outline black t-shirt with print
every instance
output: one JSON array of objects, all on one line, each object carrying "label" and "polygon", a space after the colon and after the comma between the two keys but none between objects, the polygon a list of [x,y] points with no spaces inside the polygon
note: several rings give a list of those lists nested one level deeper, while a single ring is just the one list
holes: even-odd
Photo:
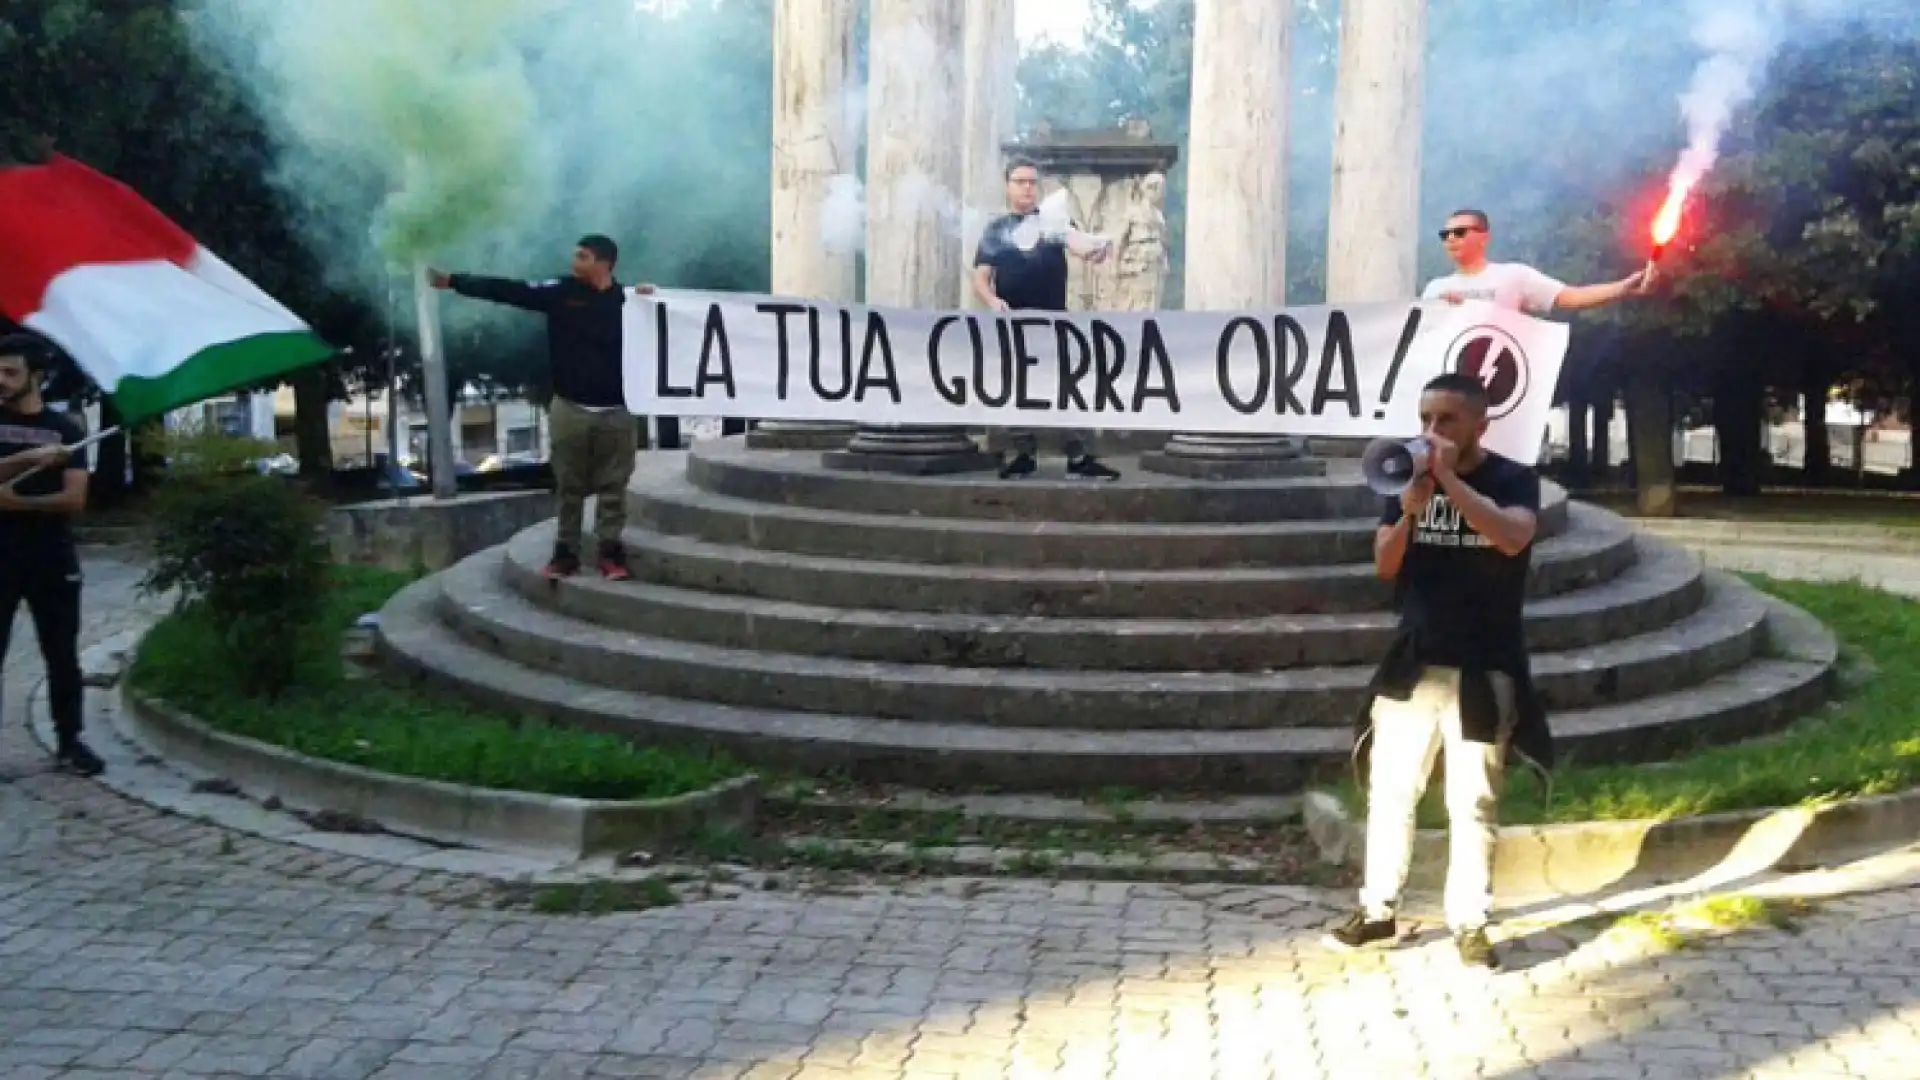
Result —
[{"label": "black t-shirt with print", "polygon": [[[1533,545],[1516,555],[1503,555],[1475,531],[1443,492],[1437,491],[1414,528],[1395,589],[1403,629],[1414,631],[1421,663],[1453,667],[1474,666],[1496,656],[1525,653],[1523,613]],[[1470,473],[1460,474],[1465,484],[1500,507],[1523,507],[1537,514],[1540,507],[1540,480],[1534,470],[1490,451]],[[1398,497],[1384,501],[1380,524],[1392,526],[1403,516]]]},{"label": "black t-shirt with print", "polygon": [[1057,241],[1042,241],[1023,251],[1014,241],[1014,232],[1030,214],[1010,213],[995,219],[985,227],[975,255],[974,265],[993,268],[995,293],[1012,309],[1064,312],[1067,308],[1069,268],[1065,246]]},{"label": "black t-shirt with print", "polygon": [[[16,512],[0,511],[0,558],[70,558],[75,554],[69,515],[32,511]],[[0,410],[0,459],[40,446],[73,445],[84,437],[81,426],[64,413],[46,409],[29,414]],[[65,469],[81,466],[84,451],[68,461],[65,467],[52,467],[19,479],[12,487],[15,494],[25,497],[55,495],[63,489]]]}]

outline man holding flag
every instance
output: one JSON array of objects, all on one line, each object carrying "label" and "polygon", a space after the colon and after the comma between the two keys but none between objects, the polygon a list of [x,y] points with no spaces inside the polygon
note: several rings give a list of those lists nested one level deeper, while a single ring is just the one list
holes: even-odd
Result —
[{"label": "man holding flag", "polygon": [[34,334],[11,337],[0,351],[0,488],[0,600],[8,619],[23,598],[31,609],[46,659],[60,766],[88,776],[101,772],[101,761],[79,741],[81,692],[77,661],[80,579],[67,521],[85,505],[86,471],[71,454],[80,434],[70,421],[45,409],[39,387],[52,353],[41,338],[60,348],[111,400],[127,426],[327,360],[335,353],[306,324],[123,184],[50,150],[42,163],[0,168],[0,314]]},{"label": "man holding flag", "polygon": [[46,408],[40,392],[52,355],[43,342],[23,333],[0,337],[0,584],[0,663],[7,652],[14,616],[23,601],[29,611],[46,670],[49,705],[56,734],[56,762],[62,769],[87,777],[103,772],[103,762],[81,740],[83,687],[78,655],[82,576],[70,522],[85,506],[88,476],[83,459],[72,457],[67,447],[81,440],[81,430],[69,417]]}]

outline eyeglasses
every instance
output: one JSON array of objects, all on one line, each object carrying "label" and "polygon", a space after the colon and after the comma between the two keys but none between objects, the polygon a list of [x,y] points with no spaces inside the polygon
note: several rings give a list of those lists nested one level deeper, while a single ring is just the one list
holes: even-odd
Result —
[{"label": "eyeglasses", "polygon": [[1443,241],[1451,239],[1461,239],[1472,233],[1486,231],[1482,227],[1476,226],[1445,228],[1438,231],[1439,238]]}]

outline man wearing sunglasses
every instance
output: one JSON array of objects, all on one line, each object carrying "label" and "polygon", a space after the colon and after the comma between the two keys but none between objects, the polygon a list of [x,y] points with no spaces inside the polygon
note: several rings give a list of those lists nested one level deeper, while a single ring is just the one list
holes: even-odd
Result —
[{"label": "man wearing sunglasses", "polygon": [[1571,287],[1526,264],[1489,262],[1486,252],[1490,237],[1490,220],[1484,212],[1466,208],[1451,215],[1439,234],[1456,272],[1433,280],[1426,287],[1421,298],[1459,304],[1471,299],[1491,302],[1503,308],[1543,316],[1552,311],[1579,311],[1603,307],[1633,295],[1645,294],[1654,281],[1649,271],[1638,271],[1616,282]]}]

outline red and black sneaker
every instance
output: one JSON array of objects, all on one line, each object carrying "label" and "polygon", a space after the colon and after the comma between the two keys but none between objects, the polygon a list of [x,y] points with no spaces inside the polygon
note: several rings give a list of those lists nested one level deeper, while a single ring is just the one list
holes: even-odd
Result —
[{"label": "red and black sneaker", "polygon": [[600,549],[598,568],[603,577],[612,581],[624,581],[630,579],[631,573],[626,564],[624,551],[617,546],[604,546]]},{"label": "red and black sneaker", "polygon": [[577,574],[581,566],[578,557],[565,545],[556,545],[549,563],[544,567],[542,573],[546,578],[555,580]]}]

